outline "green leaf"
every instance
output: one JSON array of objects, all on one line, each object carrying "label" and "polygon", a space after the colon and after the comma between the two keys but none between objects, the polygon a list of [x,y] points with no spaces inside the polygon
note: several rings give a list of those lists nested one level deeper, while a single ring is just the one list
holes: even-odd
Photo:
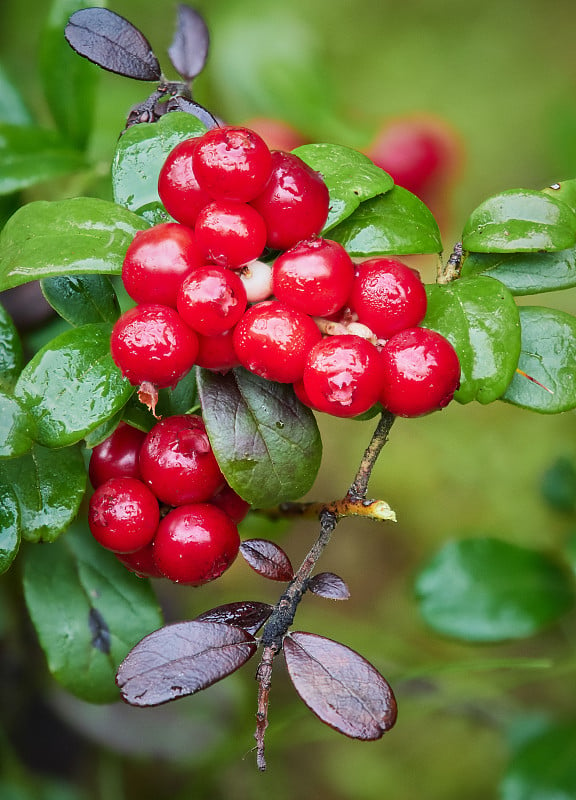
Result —
[{"label": "green leaf", "polygon": [[329,238],[342,244],[352,256],[401,255],[421,253],[436,253],[443,250],[438,226],[432,214],[422,201],[402,187],[395,186],[388,193],[363,202],[355,212],[329,232]]},{"label": "green leaf", "polygon": [[118,413],[88,433],[84,438],[84,443],[87,449],[92,449],[109,437],[114,431],[122,419],[123,419],[124,409],[121,409]]},{"label": "green leaf", "polygon": [[48,302],[60,316],[72,325],[77,326],[91,323],[108,322],[114,323],[120,315],[120,309],[119,302],[111,282],[106,276],[95,275],[61,276],[41,280],[41,286],[44,296]]},{"label": "green leaf", "polygon": [[445,286],[427,285],[428,305],[427,314],[422,324],[437,331],[446,337],[457,351],[461,366],[461,385],[454,397],[462,404],[475,400],[484,404],[492,402],[502,395],[513,378],[520,353],[520,329],[518,309],[512,296],[504,286],[491,278],[479,277],[457,280]]},{"label": "green leaf", "polygon": [[298,498],[310,489],[320,466],[321,454],[321,440],[313,413],[298,401],[290,385],[271,383],[239,367],[223,376],[206,370],[198,370],[198,386],[206,428],[219,464],[232,488],[249,503],[258,507],[266,507]]},{"label": "green leaf", "polygon": [[576,795],[576,761],[573,756],[576,749],[576,725],[569,723],[553,727],[533,737],[513,756],[500,785],[499,797],[503,800],[572,800]]},{"label": "green leaf", "polygon": [[5,389],[13,386],[24,365],[24,360],[22,346],[17,330],[10,316],[0,302],[0,386]]},{"label": "green leaf", "polygon": [[516,373],[502,400],[518,406],[542,413],[553,414],[576,408],[576,318],[562,311],[534,306],[520,307],[521,332],[522,336],[521,351],[518,367],[524,374]]},{"label": "green leaf", "polygon": [[551,508],[560,513],[573,514],[576,510],[576,464],[573,459],[561,455],[545,472],[542,477],[540,488],[543,499]]},{"label": "green leaf", "polygon": [[500,281],[515,295],[527,295],[565,289],[576,286],[576,247],[570,249],[547,253],[470,253],[464,260],[462,267],[462,276],[470,276],[480,274],[490,276]]},{"label": "green leaf", "polygon": [[63,447],[79,441],[123,408],[134,390],[112,360],[109,343],[112,326],[104,324],[91,324],[63,332],[39,351],[24,369],[16,385],[15,394],[24,407],[35,420],[37,425],[37,441],[47,447]]},{"label": "green leaf", "polygon": [[27,126],[33,124],[33,119],[19,91],[14,83],[10,78],[2,65],[0,63],[0,123],[5,123],[18,126]]},{"label": "green leaf", "polygon": [[0,575],[7,571],[18,552],[21,540],[20,513],[17,496],[10,486],[0,485]]},{"label": "green leaf", "polygon": [[84,495],[86,483],[86,471],[81,451],[78,447],[68,448],[66,452],[49,450],[35,444],[31,452],[19,458],[0,460],[0,485],[11,488],[17,497],[20,513],[20,525],[23,538],[32,542],[43,541],[52,542],[68,527],[76,515]]},{"label": "green leaf", "polygon": [[332,144],[308,144],[296,148],[293,152],[303,160],[313,169],[321,174],[329,190],[330,196],[330,208],[328,218],[323,230],[323,234],[351,215],[362,202],[390,191],[394,185],[392,177],[378,167],[365,155],[348,147]]},{"label": "green leaf", "polygon": [[120,205],[140,214],[155,214],[161,205],[157,189],[159,173],[166,158],[173,148],[181,141],[201,135],[206,131],[206,127],[195,117],[183,112],[171,112],[161,117],[157,123],[142,123],[132,126],[125,131],[119,140],[112,167],[112,175],[114,198]]},{"label": "green leaf", "polygon": [[20,405],[16,399],[0,390],[0,458],[13,458],[23,455],[31,450],[33,443],[35,431],[35,424],[33,419]]},{"label": "green leaf", "polygon": [[576,179],[570,179],[561,181],[543,189],[542,191],[557,200],[559,200],[567,205],[576,213]]},{"label": "green leaf", "polygon": [[509,190],[486,200],[472,212],[464,227],[463,236],[463,246],[465,250],[476,252],[515,252],[558,251],[573,247],[576,242],[576,215],[565,203],[540,191],[528,190]]},{"label": "green leaf", "polygon": [[573,581],[568,570],[546,554],[515,545],[495,538],[486,537],[453,541],[446,543],[421,571],[417,577],[415,587],[421,614],[428,625],[441,634],[472,642],[496,642],[527,637],[535,634],[556,621],[574,605],[575,597]]},{"label": "green leaf", "polygon": [[137,232],[148,227],[146,222],[136,215],[112,202],[100,199],[79,197],[60,201],[36,201],[23,206],[9,219],[0,235],[0,291],[34,280],[51,277],[98,273],[110,275],[121,274],[122,264],[127,248]]},{"label": "green leaf", "polygon": [[112,702],[119,697],[115,682],[116,669],[129,651],[139,640],[163,623],[155,596],[149,584],[124,568],[113,554],[101,548],[83,526],[76,526],[56,543],[45,547],[30,547],[25,554],[24,579],[23,583],[27,606],[52,674],[68,691],[89,702]]}]

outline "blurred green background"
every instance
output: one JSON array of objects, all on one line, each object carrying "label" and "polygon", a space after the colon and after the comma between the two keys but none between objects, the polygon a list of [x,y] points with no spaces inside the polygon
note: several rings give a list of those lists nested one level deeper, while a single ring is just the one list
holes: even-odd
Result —
[{"label": "blurred green background", "polygon": [[[320,567],[343,575],[353,595],[346,604],[309,597],[301,605],[295,627],[337,638],[367,656],[393,684],[400,705],[397,727],[376,744],[350,741],[324,727],[298,702],[280,663],[275,670],[267,744],[269,772],[258,775],[251,750],[256,690],[251,666],[204,694],[165,708],[141,711],[120,707],[90,707],[66,695],[45,675],[41,651],[31,642],[33,690],[4,712],[14,724],[0,741],[4,800],[137,800],[209,798],[328,800],[487,800],[501,796],[499,786],[516,747],[553,720],[576,721],[574,614],[552,630],[516,644],[476,647],[444,640],[427,629],[419,617],[411,586],[417,570],[448,537],[483,534],[550,550],[562,550],[575,528],[574,517],[554,510],[541,499],[541,477],[558,457],[576,458],[574,412],[548,418],[499,403],[488,407],[455,405],[427,418],[397,422],[373,476],[369,494],[387,499],[400,519],[396,526],[346,520],[341,525]],[[576,5],[568,0],[485,0],[393,3],[389,0],[265,0],[215,0],[194,4],[208,20],[213,44],[207,69],[197,82],[197,98],[222,118],[235,124],[258,114],[284,118],[313,139],[365,147],[387,117],[422,110],[445,118],[462,137],[467,163],[450,199],[452,215],[444,235],[448,253],[471,209],[492,193],[514,187],[538,188],[576,174]],[[4,0],[0,6],[0,60],[38,117],[50,126],[37,67],[38,40],[48,6],[39,0]],[[102,177],[92,190],[107,196],[109,163],[128,109],[151,91],[146,85],[102,72],[90,151]],[[331,500],[346,493],[374,424],[320,418],[325,447],[323,467],[310,498]],[[223,581],[199,590],[157,586],[168,620],[185,618],[217,604],[247,597],[274,602],[279,592],[238,561]],[[169,77],[175,77],[165,54],[173,35],[176,4],[155,0],[119,0],[108,5],[146,33]],[[262,527],[256,535],[281,536],[283,545],[297,564],[316,534],[315,523],[303,522],[284,532]],[[72,181],[35,187],[24,199],[84,191]],[[542,298],[542,303],[576,311],[574,290]],[[21,654],[5,654],[3,672],[21,663]],[[507,669],[505,660],[526,658],[525,669]],[[424,259],[418,264],[429,281],[434,266]]]}]

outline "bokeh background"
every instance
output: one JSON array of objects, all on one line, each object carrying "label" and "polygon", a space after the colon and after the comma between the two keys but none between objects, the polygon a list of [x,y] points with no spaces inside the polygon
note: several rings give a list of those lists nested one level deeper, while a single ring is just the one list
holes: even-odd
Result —
[{"label": "bokeh background", "polygon": [[[31,639],[28,652],[11,654],[6,663],[25,668],[26,683],[9,727],[0,723],[0,770],[8,793],[0,800],[190,800],[197,798],[365,800],[488,800],[496,797],[515,747],[547,720],[576,720],[574,616],[542,635],[518,644],[476,647],[445,640],[424,627],[413,594],[413,578],[423,564],[448,538],[484,534],[543,549],[561,547],[575,527],[573,518],[559,513],[543,501],[540,489],[544,474],[559,457],[576,457],[574,412],[547,418],[497,402],[489,407],[452,405],[445,411],[422,419],[397,422],[372,478],[369,494],[385,498],[398,512],[396,526],[344,520],[320,567],[343,575],[353,595],[345,604],[308,597],[299,609],[296,627],[336,638],[367,656],[393,684],[399,703],[398,726],[377,743],[351,742],[321,725],[297,699],[279,662],[275,670],[267,741],[269,772],[259,775],[251,752],[256,690],[251,666],[206,693],[157,710],[136,711],[120,706],[91,707],[64,694],[46,674],[41,653]],[[446,190],[445,245],[447,255],[470,211],[489,195],[507,188],[538,188],[576,175],[576,5],[568,0],[448,0],[444,2],[369,0],[212,0],[193,4],[207,19],[213,37],[208,66],[195,85],[196,97],[221,118],[236,124],[258,115],[284,119],[308,137],[366,148],[388,118],[417,111],[440,116],[458,135],[465,158],[458,180]],[[49,7],[45,0],[2,0],[0,7],[0,60],[39,119],[50,125],[37,66],[38,39]],[[99,177],[90,190],[109,197],[108,167],[128,110],[152,90],[144,84],[102,72],[90,149]],[[345,494],[375,423],[319,419],[325,446],[322,470],[310,498],[330,500]],[[247,597],[275,602],[278,587],[256,577],[239,561],[222,581],[199,590],[157,586],[168,620],[183,619],[217,604]],[[176,4],[165,0],[117,0],[108,6],[132,21],[149,38],[168,76],[175,77],[165,54],[174,32]],[[313,521],[286,527],[263,523],[256,534],[277,538],[297,564],[317,533]],[[33,188],[24,199],[55,197],[84,190],[73,184],[57,182]],[[574,290],[544,297],[542,302],[576,312]],[[416,262],[427,280],[433,280],[434,264],[426,258]],[[22,611],[3,610],[0,616],[26,626]],[[524,656],[530,669],[496,668]],[[537,659],[561,664],[557,669],[538,669]]]}]

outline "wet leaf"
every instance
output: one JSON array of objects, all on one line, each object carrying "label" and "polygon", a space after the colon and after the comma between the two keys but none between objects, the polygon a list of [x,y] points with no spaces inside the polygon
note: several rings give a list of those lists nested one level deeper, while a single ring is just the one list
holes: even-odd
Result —
[{"label": "wet leaf", "polygon": [[293,632],[285,637],[283,647],[288,673],[301,699],[320,720],[344,735],[365,741],[378,739],[395,724],[397,711],[395,699],[389,684],[371,664],[355,651],[339,643],[313,633]]},{"label": "wet leaf", "polygon": [[135,706],[154,706],[193,694],[206,688],[240,668],[255,653],[257,646],[253,636],[241,628],[217,622],[204,622],[192,621],[168,625],[148,635],[134,647],[119,667],[116,680],[125,701]]},{"label": "wet leaf", "polygon": [[189,81],[196,77],[203,69],[206,62],[209,46],[209,31],[200,13],[189,6],[180,3],[178,7],[178,21],[176,33],[168,52],[172,64],[180,75]]},{"label": "wet leaf", "polygon": [[14,491],[10,486],[0,485],[0,575],[8,570],[17,554],[20,546],[21,537],[20,514],[18,500]]},{"label": "wet leaf", "polygon": [[463,262],[462,271],[463,277],[481,274],[495,278],[505,285],[515,295],[528,295],[571,288],[576,285],[576,247],[551,253],[540,252],[536,253],[470,253]]},{"label": "wet leaf", "polygon": [[13,458],[23,455],[31,450],[35,432],[35,421],[24,410],[15,398],[0,390],[0,458]]},{"label": "wet leaf", "polygon": [[503,800],[569,800],[576,796],[576,763],[574,759],[576,744],[576,724],[566,723],[552,727],[529,739],[512,758],[500,786],[499,797]]},{"label": "wet leaf", "polygon": [[23,351],[21,341],[16,328],[10,316],[0,302],[0,387],[6,389],[13,386],[24,365]]},{"label": "wet leaf", "polygon": [[105,275],[94,275],[60,276],[41,280],[41,286],[44,297],[59,315],[72,325],[77,326],[92,323],[110,322],[114,323],[121,313],[117,297],[111,282]]},{"label": "wet leaf", "polygon": [[348,587],[344,580],[334,573],[326,572],[315,574],[309,581],[308,588],[315,594],[326,599],[337,600],[347,600],[350,596],[350,592]]},{"label": "wet leaf", "polygon": [[262,626],[270,616],[274,607],[268,604],[256,601],[238,601],[219,606],[204,612],[194,619],[198,622],[214,622],[223,623],[241,628],[251,634],[255,634]]},{"label": "wet leaf", "polygon": [[259,574],[271,580],[288,582],[294,577],[294,572],[289,558],[282,548],[273,542],[263,539],[252,539],[243,541],[240,546],[241,554],[252,569]]}]

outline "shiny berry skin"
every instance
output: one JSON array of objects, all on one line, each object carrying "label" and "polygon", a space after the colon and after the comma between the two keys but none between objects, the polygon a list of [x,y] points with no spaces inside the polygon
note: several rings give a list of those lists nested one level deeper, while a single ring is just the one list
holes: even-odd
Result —
[{"label": "shiny berry skin", "polygon": [[156,303],[176,308],[176,300],[178,289],[184,278],[197,268],[204,264],[204,260],[197,245],[194,233],[191,229],[177,223],[162,223],[146,230],[138,232],[129,246],[122,267],[122,280],[128,294],[138,303]]},{"label": "shiny berry skin", "polygon": [[266,379],[282,383],[292,383],[302,377],[307,356],[310,350],[321,338],[320,332],[310,317],[278,301],[266,301],[250,307],[234,329],[234,347],[242,365],[252,372]]},{"label": "shiny berry skin", "polygon": [[103,547],[117,553],[130,553],[141,549],[151,542],[156,532],[159,522],[159,507],[157,499],[145,484],[135,478],[111,478],[96,489],[90,500],[88,515],[89,527],[94,537]]},{"label": "shiny berry skin", "polygon": [[460,383],[460,366],[457,354],[448,340],[437,332],[424,328],[417,327],[404,330],[392,337],[383,348],[381,354],[383,366],[383,388],[379,398],[382,405],[395,415],[406,417],[417,417],[442,408],[450,402]]},{"label": "shiny berry skin", "polygon": [[213,202],[203,208],[197,218],[195,232],[198,246],[206,262],[217,264],[221,266],[236,269],[258,258],[265,248],[267,235],[264,221],[259,213],[248,204],[235,201],[222,201]]},{"label": "shiny berry skin", "polygon": [[272,154],[272,172],[264,191],[250,203],[264,218],[268,234],[267,245],[273,249],[286,250],[303,240],[321,232],[327,218],[330,200],[328,190],[320,174],[312,169],[296,155],[275,150]]},{"label": "shiny berry skin", "polygon": [[404,329],[418,325],[425,316],[427,305],[426,290],[418,272],[399,261],[387,258],[373,258],[358,264],[349,303],[358,316],[358,321],[366,325],[381,339],[387,339]]},{"label": "shiny berry skin", "polygon": [[255,132],[243,127],[226,126],[212,129],[203,135],[193,153],[193,169],[199,183],[203,189],[217,199],[245,202],[250,201],[262,192],[270,176],[272,165],[271,153],[263,139]]},{"label": "shiny berry skin", "polygon": [[156,564],[163,575],[171,581],[194,586],[199,586],[217,578],[231,566],[239,551],[240,540],[236,524],[225,512],[210,503],[196,503],[181,506],[170,511],[161,521],[153,543],[153,553]]},{"label": "shiny berry skin", "polygon": [[142,431],[121,421],[118,426],[108,438],[93,448],[89,464],[89,478],[94,489],[111,478],[125,477],[140,478],[139,459],[139,451],[146,434]]},{"label": "shiny berry skin", "polygon": [[215,336],[233,327],[241,319],[247,304],[246,290],[240,276],[231,270],[215,266],[197,269],[183,281],[178,293],[177,309],[184,321],[196,332],[205,336]]},{"label": "shiny berry skin", "polygon": [[202,207],[214,199],[210,194],[200,187],[193,170],[192,155],[200,139],[196,137],[179,143],[169,154],[161,169],[158,184],[158,192],[161,200],[168,213],[177,221],[192,228]]},{"label": "shiny berry skin", "polygon": [[222,510],[237,524],[241,522],[247,515],[250,509],[250,504],[242,498],[226,483],[223,488],[211,498],[210,502]]},{"label": "shiny berry skin", "polygon": [[217,372],[226,373],[231,369],[240,365],[240,361],[234,348],[233,339],[233,328],[218,335],[212,337],[198,336],[199,346],[199,350],[196,359],[196,364],[201,367]]},{"label": "shiny berry skin", "polygon": [[352,289],[354,277],[354,264],[345,249],[339,243],[318,237],[313,237],[300,242],[279,256],[273,264],[273,292],[277,299],[297,309],[313,316],[325,316],[335,313],[344,306]]},{"label": "shiny berry skin", "polygon": [[338,417],[352,417],[363,413],[372,407],[379,398],[382,388],[382,367],[380,355],[375,346],[368,341],[355,335],[335,335],[324,338],[310,352],[303,376],[304,394],[313,408]]},{"label": "shiny berry skin", "polygon": [[153,540],[143,548],[132,553],[122,554],[116,552],[116,557],[127,569],[141,577],[162,578],[164,577],[157,566],[153,556]]},{"label": "shiny berry skin", "polygon": [[142,478],[160,501],[173,506],[206,501],[224,485],[224,478],[213,453],[202,418],[197,415],[177,415],[161,419],[147,435],[140,451],[140,467]]}]

